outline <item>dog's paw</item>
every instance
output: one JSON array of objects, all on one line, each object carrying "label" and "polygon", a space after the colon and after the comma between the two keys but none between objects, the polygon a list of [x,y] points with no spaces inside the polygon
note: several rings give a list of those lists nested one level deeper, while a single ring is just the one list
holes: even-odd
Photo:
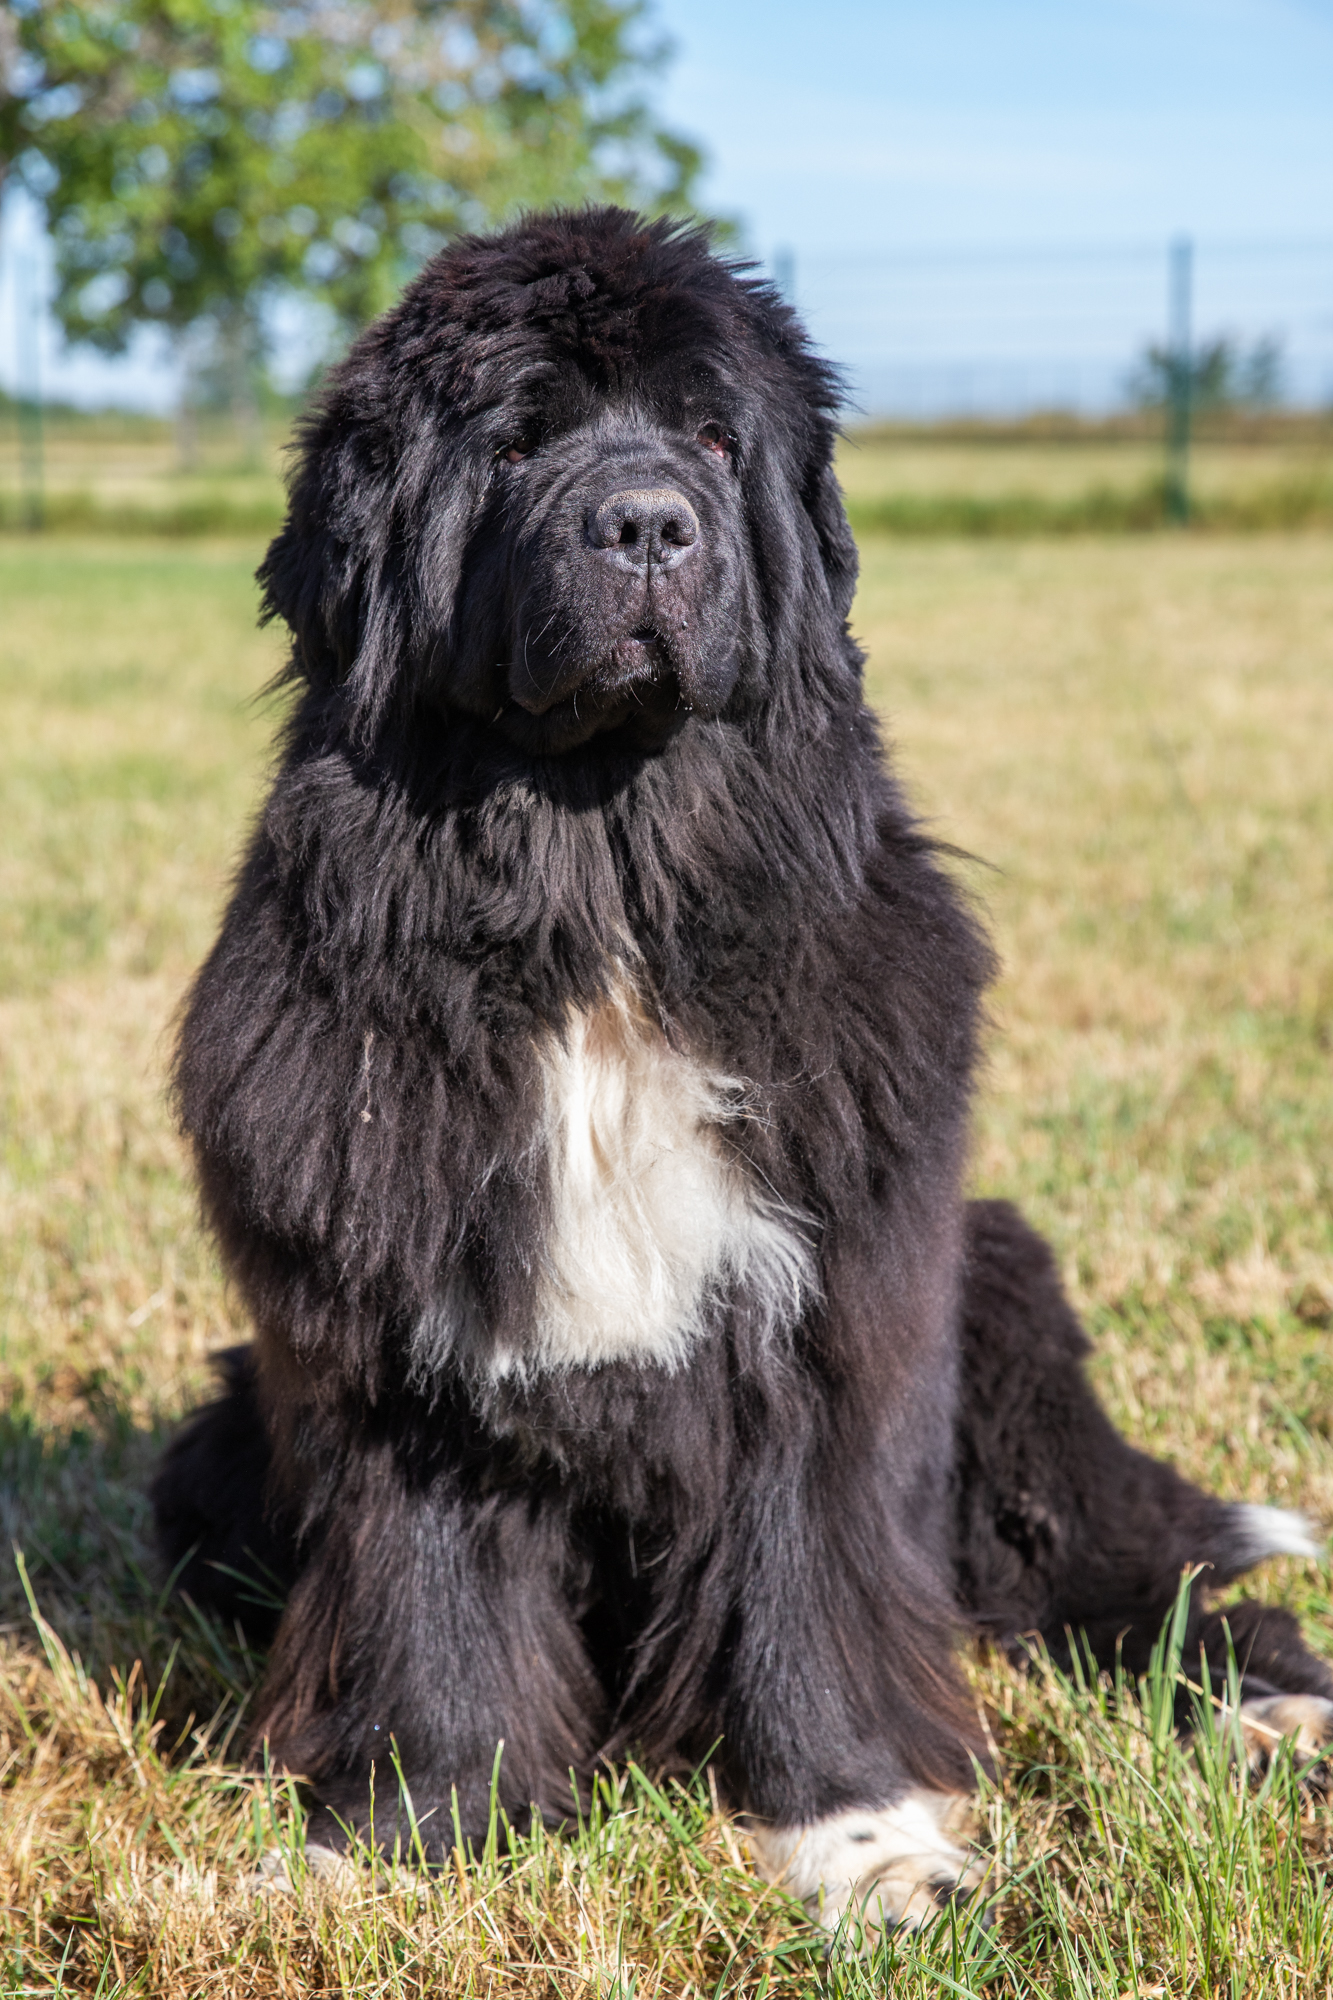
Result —
[{"label": "dog's paw", "polygon": [[804,1826],[773,1827],[750,1825],[749,1839],[758,1873],[802,1901],[812,1918],[832,1932],[846,1914],[858,1918],[868,1939],[900,1927],[918,1928],[939,1917],[950,1902],[972,1895],[984,1881],[985,1865],[966,1845],[972,1826],[971,1801],[963,1796],[917,1789],[886,1806],[844,1812]]},{"label": "dog's paw", "polygon": [[[253,1893],[291,1894],[296,1887],[288,1853],[281,1848],[269,1848],[262,1854],[256,1866],[245,1879],[245,1887]],[[303,1850],[305,1870],[313,1879],[333,1885],[343,1884],[353,1876],[353,1865],[345,1855],[319,1843],[307,1842]]]},{"label": "dog's paw", "polygon": [[1313,1766],[1306,1781],[1325,1789],[1330,1781],[1327,1754],[1333,1744],[1333,1701],[1318,1696],[1293,1694],[1242,1700],[1238,1718],[1245,1760],[1252,1775],[1261,1777],[1282,1741],[1291,1741],[1298,1765]]}]

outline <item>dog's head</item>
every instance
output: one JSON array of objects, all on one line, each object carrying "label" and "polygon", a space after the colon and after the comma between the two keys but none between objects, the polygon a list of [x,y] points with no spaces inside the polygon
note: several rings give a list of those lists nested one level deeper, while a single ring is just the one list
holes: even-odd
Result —
[{"label": "dog's head", "polygon": [[464,238],[438,257],[348,355],[304,429],[288,522],[262,567],[267,612],[292,626],[297,670],[316,687],[337,688],[362,727],[403,696],[475,718],[532,755],[558,754],[605,736],[651,751],[694,716],[721,717],[774,698],[784,662],[797,675],[802,651],[839,646],[855,580],[855,554],[830,466],[838,385],[776,293],[712,255],[703,232],[603,209],[534,218],[490,239]]}]

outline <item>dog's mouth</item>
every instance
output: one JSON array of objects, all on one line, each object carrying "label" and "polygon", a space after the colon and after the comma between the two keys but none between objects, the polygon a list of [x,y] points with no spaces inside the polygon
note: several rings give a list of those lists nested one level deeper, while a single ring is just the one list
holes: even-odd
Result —
[{"label": "dog's mouth", "polygon": [[561,675],[555,686],[564,690],[547,694],[538,689],[514,693],[512,702],[534,717],[544,717],[575,705],[588,713],[619,701],[624,695],[637,691],[643,692],[676,677],[673,662],[658,626],[646,622],[619,636],[593,667],[578,677],[577,685],[569,689],[568,675]]},{"label": "dog's mouth", "polygon": [[675,674],[658,628],[650,623],[634,629],[617,642],[604,662],[600,664],[588,684],[589,692],[596,698],[613,699],[623,692],[655,688],[669,678],[680,692]]},{"label": "dog's mouth", "polygon": [[683,689],[673,648],[657,623],[643,622],[616,637],[601,657],[570,686],[568,673],[559,677],[553,696],[536,689],[515,691],[496,720],[507,733],[533,750],[557,750],[576,746],[595,735],[628,727],[643,748],[655,747],[686,720],[693,707]]},{"label": "dog's mouth", "polygon": [[496,718],[498,726],[523,747],[539,754],[558,754],[608,732],[621,731],[637,749],[659,749],[686,721],[692,711],[666,641],[656,624],[643,623],[620,636],[573,690],[554,701],[543,701],[538,697],[513,695]]}]

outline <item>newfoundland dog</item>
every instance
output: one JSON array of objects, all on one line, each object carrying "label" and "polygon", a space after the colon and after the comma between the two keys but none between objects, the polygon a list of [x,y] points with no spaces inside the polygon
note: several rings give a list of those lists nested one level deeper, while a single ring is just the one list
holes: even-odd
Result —
[{"label": "newfoundland dog", "polygon": [[[1010,1207],[961,1197],[988,942],[888,770],[848,621],[858,562],[831,464],[839,383],[773,289],[713,256],[700,232],[603,209],[547,215],[448,247],[350,351],[303,427],[287,520],[261,568],[265,613],[289,626],[295,699],[276,778],[182,1028],[175,1082],[211,1225],[255,1323],[255,1345],[222,1358],[226,1393],[172,1445],[154,1488],[163,1552],[193,1597],[257,1623],[239,1574],[260,1565],[288,1588],[254,1722],[255,1741],[310,1785],[315,1843],[369,1829],[381,1843],[401,1831],[397,1759],[430,1855],[485,1831],[493,1778],[510,1821],[563,1820],[600,1761],[628,1754],[671,1767],[711,1754],[761,1867],[830,1924],[857,1902],[873,1926],[921,1921],[976,1876],[962,1807],[987,1748],[955,1657],[960,1634],[1037,1635],[1061,1653],[1081,1629],[1097,1658],[1142,1668],[1187,1564],[1223,1583],[1271,1552],[1314,1552],[1297,1516],[1211,1499],[1116,1436],[1083,1379],[1084,1342],[1045,1248]],[[1333,1681],[1280,1610],[1192,1608],[1189,1659],[1222,1687],[1233,1647],[1255,1725],[1325,1739]]]}]

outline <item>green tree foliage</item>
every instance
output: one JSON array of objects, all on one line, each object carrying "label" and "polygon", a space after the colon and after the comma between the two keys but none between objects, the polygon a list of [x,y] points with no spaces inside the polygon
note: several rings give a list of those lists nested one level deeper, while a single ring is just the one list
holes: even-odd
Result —
[{"label": "green tree foliage", "polygon": [[291,0],[0,0],[0,176],[14,172],[45,207],[57,247],[57,314],[69,336],[119,352],[136,326],[153,322],[180,334],[205,322],[233,344],[256,343],[267,303],[285,291],[321,301],[346,334],[381,309],[426,257],[457,229],[482,225],[523,206],[616,197],[657,209],[684,206],[699,160],[693,146],[656,126],[639,90],[661,51],[644,44],[646,0]]},{"label": "green tree foliage", "polygon": [[[1265,409],[1282,401],[1282,346],[1275,336],[1262,337],[1248,347],[1229,336],[1220,336],[1197,345],[1187,361],[1190,406],[1201,413],[1238,409]],[[1155,343],[1146,347],[1128,386],[1132,400],[1142,408],[1160,408],[1172,399],[1181,361],[1171,350]]]}]

